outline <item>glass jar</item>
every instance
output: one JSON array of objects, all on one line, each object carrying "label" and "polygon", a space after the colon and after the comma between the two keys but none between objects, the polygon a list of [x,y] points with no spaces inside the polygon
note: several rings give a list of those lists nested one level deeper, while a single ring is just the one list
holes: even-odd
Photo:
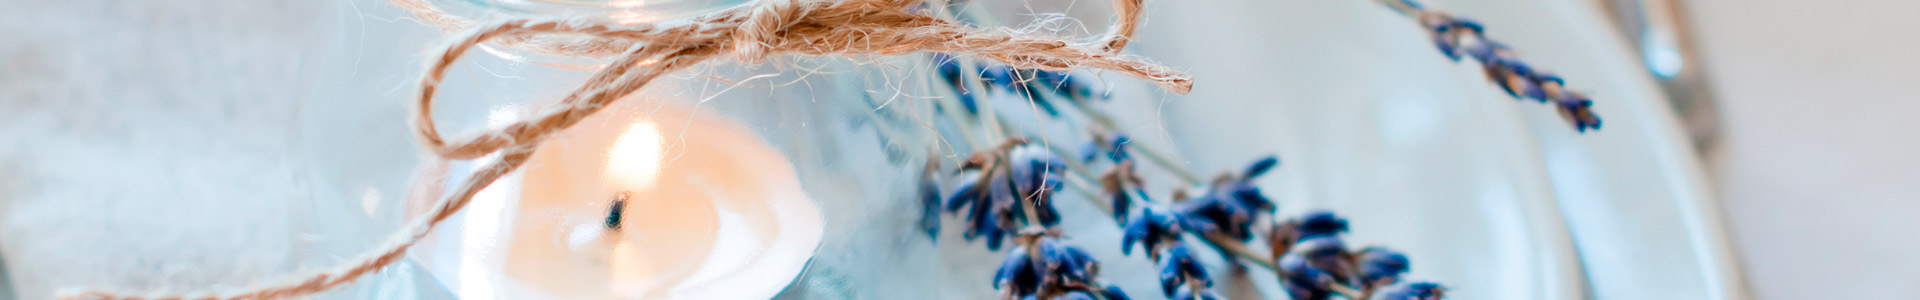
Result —
[{"label": "glass jar", "polygon": [[[1414,279],[1441,281],[1460,299],[1638,298],[1662,290],[1700,286],[1677,294],[1740,298],[1709,199],[1668,115],[1619,49],[1583,46],[1621,44],[1594,32],[1599,20],[1570,2],[1506,6],[1499,1],[1452,1],[1463,15],[1486,16],[1495,29],[1544,24],[1576,33],[1496,31],[1543,66],[1563,71],[1578,87],[1596,92],[1607,130],[1575,135],[1543,108],[1510,100],[1484,81],[1473,66],[1454,64],[1435,54],[1412,22],[1368,0],[1222,3],[1149,3],[1149,22],[1128,50],[1194,73],[1200,85],[1191,95],[1175,96],[1137,80],[1107,73],[1100,78],[1112,99],[1091,103],[1143,146],[1165,150],[1177,163],[1200,173],[1230,169],[1267,154],[1279,154],[1287,163],[1260,181],[1285,217],[1316,209],[1333,209],[1354,220],[1354,241],[1402,249],[1415,259]],[[986,107],[1006,124],[969,124],[933,107],[954,97],[938,80],[928,54],[873,58],[776,57],[768,66],[718,61],[668,76],[568,132],[514,178],[499,183],[400,262],[345,288],[319,295],[330,299],[672,298],[705,296],[741,270],[766,277],[733,295],[804,299],[993,298],[992,275],[1004,253],[962,238],[950,216],[930,238],[922,223],[919,177],[930,159],[947,166],[994,141],[979,133],[998,125],[1062,148],[1089,142],[1085,115],[1050,116],[1026,101],[988,100]],[[447,161],[422,151],[407,120],[424,49],[438,49],[447,34],[380,0],[352,0],[308,11],[284,9],[275,14],[321,14],[311,48],[284,55],[302,69],[284,109],[236,106],[286,125],[248,133],[276,133],[263,168],[221,179],[287,174],[286,185],[256,185],[261,200],[244,210],[220,212],[284,223],[244,223],[267,238],[228,251],[287,254],[239,278],[164,281],[173,252],[128,251],[126,264],[75,267],[82,274],[124,274],[128,280],[88,282],[43,275],[45,251],[22,251],[19,243],[2,247],[15,284],[31,299],[77,283],[178,289],[239,287],[339,264],[378,246],[474,164]],[[434,112],[442,133],[453,137],[522,118],[574,88],[600,62],[490,46],[469,53],[448,74]],[[1068,237],[1102,262],[1101,278],[1148,299],[1157,289],[1152,261],[1119,251],[1120,231],[1091,198],[1063,192],[1059,204]],[[434,1],[453,14],[475,18],[564,14],[604,14],[637,22],[687,16],[742,3],[738,1],[596,2],[473,1]],[[973,21],[988,26],[1024,25],[1083,38],[1102,31],[1097,25],[1076,26],[1044,11],[1090,22],[1112,17],[1106,4],[1059,1],[972,1]],[[726,169],[784,198],[723,210],[725,193],[699,189],[706,182],[614,170],[634,159],[609,153],[637,153],[658,168]],[[1284,298],[1268,271],[1234,272],[1217,256],[1205,256],[1222,293],[1233,299]],[[44,229],[57,224],[16,215],[49,212],[49,201],[15,200],[5,229]],[[1146,173],[1158,195],[1187,185],[1177,171],[1161,169]],[[647,191],[610,189],[608,181],[672,182]],[[665,269],[679,280],[652,280],[615,270]],[[796,256],[782,263],[707,257],[765,257],[772,251]],[[169,202],[119,202],[118,210],[154,209]],[[195,218],[182,210],[157,210],[165,218]],[[773,224],[811,217],[818,226]],[[188,199],[205,195],[179,192],[158,199]],[[770,247],[792,235],[798,248]],[[689,194],[647,194],[685,188]],[[748,249],[745,255],[712,249]]]}]

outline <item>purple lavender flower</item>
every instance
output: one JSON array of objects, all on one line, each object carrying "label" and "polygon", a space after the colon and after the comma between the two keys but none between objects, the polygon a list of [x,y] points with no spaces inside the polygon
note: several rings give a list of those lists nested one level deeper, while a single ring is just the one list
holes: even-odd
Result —
[{"label": "purple lavender flower", "polygon": [[1269,155],[1250,164],[1244,172],[1242,177],[1251,178],[1261,176],[1278,166],[1280,161],[1278,157],[1274,155]]},{"label": "purple lavender flower", "polygon": [[[1160,268],[1160,281],[1165,296],[1174,297],[1177,290],[1196,285],[1203,288],[1211,285],[1211,280],[1206,270],[1193,255],[1191,250],[1180,240],[1183,226],[1179,215],[1165,213],[1158,209],[1150,207],[1142,210],[1139,216],[1133,218],[1127,223],[1122,238],[1122,253],[1130,255],[1133,244],[1139,243],[1147,253],[1148,258],[1155,261]],[[1203,291],[1204,296],[1212,293]]]},{"label": "purple lavender flower", "polygon": [[1095,160],[1098,155],[1103,154],[1114,163],[1118,163],[1131,158],[1127,145],[1133,142],[1127,135],[1121,133],[1103,130],[1095,130],[1091,141],[1081,147],[1080,153],[1082,160],[1090,163]]},{"label": "purple lavender flower", "polygon": [[[1069,292],[1049,297],[1048,300],[1098,300],[1090,294],[1083,292],[1075,291],[1073,292]],[[1023,300],[1040,300],[1039,295],[1029,295],[1023,298]]]},{"label": "purple lavender flower", "polygon": [[1435,10],[1428,10],[1413,0],[1400,0],[1401,4],[1412,11],[1422,26],[1426,28],[1437,49],[1450,60],[1459,61],[1462,56],[1472,57],[1481,64],[1488,79],[1517,99],[1531,99],[1541,102],[1553,101],[1558,108],[1562,117],[1572,123],[1578,131],[1583,132],[1589,129],[1598,130],[1600,120],[1591,110],[1591,101],[1584,96],[1564,89],[1565,80],[1555,75],[1535,70],[1523,61],[1507,46],[1486,37],[1484,26],[1477,22]]},{"label": "purple lavender flower", "polygon": [[978,80],[983,81],[989,89],[1007,92],[1019,99],[1028,100],[1051,116],[1057,117],[1060,113],[1053,103],[1046,100],[1035,92],[1043,89],[1063,96],[1070,101],[1079,101],[1096,98],[1105,99],[1107,95],[1102,86],[1095,82],[1067,71],[1053,71],[1029,69],[1016,69],[1003,65],[980,67],[965,70],[952,55],[934,52],[933,57],[937,72],[949,87],[954,89],[963,107],[971,114],[977,114],[979,109],[976,95],[969,90],[968,71],[979,75]]},{"label": "purple lavender flower", "polygon": [[[997,250],[1006,236],[1015,232],[1024,225],[1050,226],[1059,222],[1059,212],[1051,204],[1051,194],[1060,187],[1060,174],[1064,171],[1065,161],[1036,145],[1026,144],[1024,140],[1015,140],[981,153],[976,153],[960,166],[961,172],[972,172],[964,178],[946,200],[946,211],[957,213],[963,208],[971,206],[967,218],[969,226],[963,237],[969,240],[984,238],[989,249]],[[1034,214],[1038,219],[1028,220],[1026,210],[1029,199],[1036,210]]]},{"label": "purple lavender flower", "polygon": [[994,287],[1007,295],[1051,299],[1091,299],[1094,292],[1109,299],[1127,299],[1123,291],[1108,285],[1098,283],[1094,276],[1099,264],[1084,250],[1036,230],[1022,232],[1021,245],[1010,252],[995,274]]},{"label": "purple lavender flower", "polygon": [[1103,173],[1099,179],[1103,192],[1109,197],[1113,214],[1117,221],[1126,222],[1135,194],[1139,197],[1142,202],[1152,202],[1144,190],[1144,179],[1139,176],[1135,169],[1135,162],[1131,160],[1123,160]]},{"label": "purple lavender flower", "polygon": [[1209,290],[1203,289],[1196,293],[1192,290],[1192,286],[1186,285],[1182,285],[1175,290],[1169,297],[1170,300],[1214,300],[1227,299]]},{"label": "purple lavender flower", "polygon": [[1139,217],[1133,218],[1127,223],[1122,238],[1122,253],[1130,256],[1133,243],[1140,243],[1150,259],[1158,260],[1159,246],[1163,243],[1174,243],[1179,241],[1182,227],[1176,216],[1164,213],[1157,209],[1151,207],[1143,209]]},{"label": "purple lavender flower", "polygon": [[1024,295],[1033,294],[1039,289],[1044,270],[1034,262],[1035,258],[1022,246],[1009,251],[1007,255],[994,275],[993,287],[1005,293],[1016,295]]},{"label": "purple lavender flower", "polygon": [[969,86],[966,82],[966,75],[962,70],[961,66],[954,56],[943,53],[934,53],[933,56],[934,63],[936,64],[938,73],[941,77],[955,92],[959,101],[969,114],[978,114],[978,106],[973,93],[969,90]]},{"label": "purple lavender flower", "polygon": [[1272,258],[1277,259],[1290,252],[1297,242],[1310,238],[1328,236],[1335,236],[1348,230],[1348,221],[1329,211],[1313,211],[1302,216],[1287,220],[1275,225],[1267,236],[1272,254]]},{"label": "purple lavender flower", "polygon": [[1104,90],[1093,81],[1069,71],[1054,71],[1038,70],[1036,76],[1039,84],[1067,97],[1069,100],[1082,101],[1095,98],[1106,99],[1108,96]]},{"label": "purple lavender flower", "polygon": [[937,157],[928,159],[928,164],[921,176],[917,194],[922,206],[922,215],[919,224],[931,240],[937,240],[940,224],[939,216],[942,205],[942,196],[939,189],[938,176],[939,161]]},{"label": "purple lavender flower", "polygon": [[1601,120],[1591,111],[1592,101],[1582,94],[1575,92],[1566,92],[1562,96],[1554,100],[1560,114],[1564,118],[1570,120],[1575,124],[1576,128],[1583,132],[1588,129],[1597,130],[1601,127]]},{"label": "purple lavender flower", "polygon": [[1130,300],[1130,297],[1122,290],[1119,287],[1111,285],[1106,285],[1100,292],[1101,296],[1108,300]]},{"label": "purple lavender flower", "polygon": [[1375,299],[1380,300],[1437,300],[1444,299],[1445,288],[1437,283],[1427,282],[1414,282],[1405,284],[1397,285],[1392,287]]},{"label": "purple lavender flower", "polygon": [[1363,249],[1356,254],[1358,258],[1361,283],[1369,287],[1379,287],[1389,285],[1399,281],[1401,276],[1410,270],[1410,260],[1403,254],[1389,249],[1378,247],[1369,247]]},{"label": "purple lavender flower", "polygon": [[1115,164],[1102,174],[1099,179],[1102,186],[1102,191],[1109,197],[1116,221],[1125,222],[1132,206],[1133,199],[1136,195],[1144,202],[1151,202],[1150,198],[1145,191],[1144,179],[1139,176],[1135,168],[1136,164],[1130,156],[1128,146],[1132,141],[1126,135],[1102,129],[1093,129],[1093,139],[1083,146],[1080,153],[1082,161],[1092,163],[1099,156],[1104,156]]},{"label": "purple lavender flower", "polygon": [[1336,277],[1325,270],[1312,266],[1304,255],[1290,254],[1283,257],[1278,263],[1277,267],[1285,277],[1281,281],[1282,288],[1287,291],[1291,299],[1300,300],[1323,300],[1332,298],[1333,292],[1330,286],[1336,283]]},{"label": "purple lavender flower", "polygon": [[1335,278],[1335,282],[1350,285],[1358,281],[1358,263],[1354,261],[1352,257],[1348,256],[1344,240],[1337,236],[1320,236],[1300,240],[1295,253],[1305,258],[1309,265],[1326,272]]},{"label": "purple lavender flower", "polygon": [[[1048,300],[1127,300],[1131,299],[1116,287],[1108,287],[1104,290],[1088,292],[1090,291],[1076,290],[1070,291],[1049,297]],[[1036,300],[1040,299],[1039,294],[1029,295],[1020,299],[1027,300]],[[1098,299],[1095,294],[1100,295]]]},{"label": "purple lavender flower", "polygon": [[1331,212],[1332,211],[1319,211],[1309,212],[1300,218],[1298,226],[1300,234],[1300,239],[1323,236],[1331,236],[1340,234],[1348,231],[1348,221]]},{"label": "purple lavender flower", "polygon": [[1038,242],[1040,253],[1044,260],[1048,276],[1044,278],[1048,283],[1064,286],[1092,286],[1093,277],[1091,269],[1095,268],[1096,262],[1090,255],[1082,249],[1061,242],[1051,238],[1041,237]]},{"label": "purple lavender flower", "polygon": [[1028,144],[1015,147],[1010,151],[1011,161],[1010,167],[1018,196],[1032,199],[1038,209],[1039,225],[1050,226],[1059,222],[1059,214],[1051,202],[1051,195],[1061,187],[1063,180],[1061,176],[1065,172],[1066,162],[1042,146]]},{"label": "purple lavender flower", "polygon": [[1033,70],[1018,70],[1002,65],[985,68],[981,76],[995,87],[1000,88],[1013,95],[1026,100],[1038,107],[1051,116],[1059,117],[1059,112],[1050,102],[1046,101],[1035,94],[1031,85],[1035,76]]},{"label": "purple lavender flower", "polygon": [[1197,199],[1176,204],[1175,209],[1190,220],[1188,229],[1201,233],[1218,232],[1242,241],[1246,241],[1252,238],[1252,224],[1259,216],[1271,213],[1275,205],[1262,194],[1253,181],[1258,175],[1263,175],[1279,163],[1276,157],[1270,156],[1254,161],[1242,174],[1224,174],[1216,179],[1202,195]]},{"label": "purple lavender flower", "polygon": [[996,180],[984,173],[974,173],[963,177],[958,186],[947,199],[945,207],[949,213],[959,213],[962,208],[970,208],[966,217],[968,227],[962,237],[970,241],[980,237],[986,237],[989,249],[998,250],[1002,236],[1015,227],[1009,214],[1012,204],[1011,190],[1003,180]]},{"label": "purple lavender flower", "polygon": [[1161,270],[1159,274],[1161,284],[1166,295],[1172,297],[1179,287],[1190,285],[1198,285],[1204,287],[1211,287],[1211,279],[1199,261],[1183,243],[1175,242],[1164,248],[1157,260]]}]

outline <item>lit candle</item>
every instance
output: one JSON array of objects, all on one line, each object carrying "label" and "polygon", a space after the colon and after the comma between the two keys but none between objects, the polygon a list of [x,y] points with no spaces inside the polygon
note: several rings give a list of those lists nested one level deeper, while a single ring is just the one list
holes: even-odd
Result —
[{"label": "lit candle", "polygon": [[773,297],[798,275],[820,240],[822,225],[817,207],[803,194],[794,171],[783,156],[737,122],[665,103],[636,98],[620,101],[544,142],[520,172],[483,190],[460,221],[449,223],[447,232],[464,232],[460,241],[435,236],[415,255],[459,255],[461,259],[430,258],[420,259],[436,276],[451,283],[462,298],[673,299],[764,299]]}]

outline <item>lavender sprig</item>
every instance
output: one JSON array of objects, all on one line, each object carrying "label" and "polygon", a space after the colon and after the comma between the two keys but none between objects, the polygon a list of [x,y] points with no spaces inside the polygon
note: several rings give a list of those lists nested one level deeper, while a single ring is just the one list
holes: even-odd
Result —
[{"label": "lavender sprig", "polygon": [[[1275,208],[1274,203],[1263,195],[1253,180],[1277,166],[1279,162],[1277,156],[1267,156],[1252,163],[1242,172],[1219,174],[1197,199],[1187,200],[1184,192],[1175,192],[1173,210],[1189,223],[1188,229],[1198,234],[1219,234],[1239,242],[1247,242],[1253,238],[1253,225],[1260,217],[1271,214]],[[1229,250],[1214,245],[1223,257],[1233,257]],[[1238,260],[1230,260],[1236,267],[1240,266]]]},{"label": "lavender sprig", "polygon": [[[1238,266],[1242,260],[1273,270],[1294,299],[1368,299],[1377,291],[1386,299],[1426,300],[1439,299],[1439,286],[1395,285],[1411,266],[1405,255],[1378,246],[1348,252],[1339,235],[1347,230],[1346,221],[1330,213],[1314,213],[1271,226],[1266,235],[1276,247],[1272,255],[1257,253],[1244,245],[1257,235],[1252,222],[1272,213],[1274,206],[1251,180],[1278,167],[1277,156],[1260,159],[1241,170],[1218,176],[1191,200],[1176,190],[1176,202],[1147,205],[1136,217],[1125,218],[1132,202],[1126,194],[1136,194],[1142,203],[1152,203],[1134,169],[1129,142],[1117,132],[1095,132],[1093,144],[1082,149],[1080,159],[1089,162],[1102,156],[1113,162],[1106,174],[1118,184],[1102,184],[1111,199],[1120,200],[1111,212],[1126,225],[1122,252],[1130,255],[1133,244],[1139,243],[1159,268],[1163,294],[1175,299],[1224,299],[1209,290],[1213,280],[1180,235],[1193,233]],[[1015,138],[999,146],[970,155],[957,172],[968,174],[946,203],[952,212],[971,204],[977,213],[969,216],[968,237],[989,236],[989,248],[998,249],[997,240],[1025,224],[1014,239],[1017,245],[996,273],[995,285],[1006,299],[1126,299],[1118,289],[1090,278],[1098,268],[1086,254],[1058,239],[1060,233],[1040,215],[1047,214],[1057,223],[1058,213],[1050,204],[1052,191],[1058,188],[1064,163],[1043,147]],[[982,124],[1001,124],[997,131],[991,127],[987,133],[1016,134],[988,110],[963,116],[946,109],[953,118],[977,117]],[[1196,183],[1189,171],[1148,151],[1155,163]],[[1078,102],[1068,102],[1094,120],[1102,115]],[[1086,171],[1077,165],[1069,168],[1084,179]],[[1083,193],[1086,184],[1076,183]]]},{"label": "lavender sprig", "polygon": [[1099,179],[1102,190],[1108,197],[1115,221],[1126,222],[1128,214],[1136,197],[1143,203],[1152,202],[1144,190],[1144,179],[1139,176],[1135,168],[1135,162],[1131,160],[1122,160],[1101,175]]},{"label": "lavender sprig", "polygon": [[1564,87],[1565,81],[1557,75],[1535,69],[1520,59],[1512,49],[1501,43],[1486,37],[1484,25],[1469,19],[1453,16],[1445,12],[1426,8],[1414,0],[1379,0],[1402,13],[1416,18],[1429,33],[1435,45],[1442,54],[1455,61],[1459,61],[1462,56],[1471,57],[1480,63],[1487,77],[1511,96],[1520,99],[1532,99],[1543,103],[1552,102],[1561,116],[1581,132],[1591,129],[1598,130],[1602,120],[1591,110],[1592,100],[1582,93],[1568,90]]},{"label": "lavender sprig", "polygon": [[962,236],[969,241],[984,237],[989,250],[999,250],[1004,238],[1024,226],[1050,226],[1059,223],[1059,214],[1050,201],[1052,193],[1059,188],[1061,180],[1059,174],[1064,171],[1065,162],[1040,146],[1028,144],[1024,139],[1014,138],[991,149],[973,154],[959,166],[958,172],[968,173],[946,200],[945,207],[948,212],[957,214],[962,208],[968,208],[968,229]]},{"label": "lavender sprig", "polygon": [[1122,252],[1130,255],[1134,244],[1139,244],[1147,253],[1147,257],[1159,266],[1159,279],[1165,295],[1174,299],[1216,299],[1220,297],[1205,289],[1211,286],[1213,281],[1204,268],[1181,239],[1182,232],[1186,231],[1188,220],[1182,216],[1162,211],[1150,207],[1143,210],[1140,215],[1128,221],[1122,239]]},{"label": "lavender sprig", "polygon": [[1330,212],[1316,211],[1275,225],[1267,237],[1271,243],[1272,256],[1277,263],[1282,286],[1295,300],[1309,300],[1328,299],[1338,294],[1351,299],[1364,299],[1401,281],[1402,276],[1411,270],[1411,262],[1403,253],[1383,247],[1368,247],[1355,251],[1349,251],[1340,235],[1348,230],[1348,221]]},{"label": "lavender sprig", "polygon": [[[953,89],[963,107],[970,114],[979,114],[978,95],[972,92],[968,80],[978,80],[983,82],[990,92],[1011,94],[1017,99],[1024,99],[1038,107],[1051,116],[1057,117],[1061,114],[1054,104],[1035,92],[1044,91],[1063,96],[1070,101],[1084,101],[1090,99],[1106,99],[1105,90],[1094,82],[1069,71],[1053,71],[1026,69],[1014,69],[1004,65],[964,67],[950,55],[942,53],[934,53],[933,58],[943,82]],[[971,79],[966,73],[976,74],[978,79]]]},{"label": "lavender sprig", "polygon": [[1093,134],[1094,138],[1081,148],[1081,159],[1089,164],[1095,161],[1097,156],[1102,156],[1115,163],[1098,178],[1102,189],[1109,199],[1113,217],[1120,222],[1126,222],[1135,196],[1142,202],[1152,201],[1144,189],[1145,185],[1144,179],[1138,175],[1135,162],[1128,153],[1128,147],[1132,140],[1125,135],[1097,129]]},{"label": "lavender sprig", "polygon": [[1123,290],[1099,281],[1096,277],[1098,270],[1098,262],[1084,250],[1047,234],[1045,230],[1028,230],[1021,234],[1019,246],[1011,251],[996,272],[994,279],[994,287],[1000,290],[1004,299],[1128,299]]},{"label": "lavender sprig", "polygon": [[[1057,238],[1058,231],[1052,227],[1060,222],[1059,212],[1053,208],[1051,197],[1060,184],[1060,174],[1064,171],[1065,161],[1043,148],[1016,137],[988,150],[977,152],[961,163],[957,172],[972,172],[954,191],[946,204],[948,211],[957,213],[961,208],[971,206],[967,238],[985,237],[988,249],[998,250],[1004,237],[1017,230],[1016,245],[994,275],[993,286],[1001,291],[1003,299],[1128,299],[1124,292],[1097,279],[1098,263],[1085,251]],[[934,168],[938,163],[930,163],[929,168]]]},{"label": "lavender sprig", "polygon": [[1439,300],[1444,298],[1445,288],[1436,283],[1428,282],[1414,282],[1405,284],[1393,286],[1375,300]]}]

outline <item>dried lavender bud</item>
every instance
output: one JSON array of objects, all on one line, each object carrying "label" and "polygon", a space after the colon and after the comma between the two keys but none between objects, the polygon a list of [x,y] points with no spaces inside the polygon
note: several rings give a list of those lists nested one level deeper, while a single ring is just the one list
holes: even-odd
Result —
[{"label": "dried lavender bud", "polygon": [[1143,209],[1139,217],[1132,218],[1126,225],[1122,238],[1122,250],[1124,255],[1130,255],[1133,243],[1141,243],[1143,248],[1152,259],[1158,259],[1157,248],[1162,243],[1171,243],[1178,242],[1180,233],[1183,228],[1173,215],[1166,214],[1154,208]]},{"label": "dried lavender bud", "polygon": [[1041,256],[1045,262],[1044,266],[1048,270],[1046,279],[1047,283],[1064,286],[1090,286],[1093,280],[1091,270],[1097,262],[1088,253],[1081,249],[1048,237],[1041,237],[1038,242]]},{"label": "dried lavender bud", "polygon": [[[1070,292],[1064,293],[1048,298],[1048,300],[1097,300],[1090,294],[1079,291],[1072,291]],[[1030,295],[1023,299],[1038,299],[1038,295]]]},{"label": "dried lavender bud", "polygon": [[1304,258],[1308,265],[1325,272],[1334,278],[1334,283],[1352,285],[1358,278],[1356,273],[1357,265],[1347,253],[1344,241],[1337,236],[1322,236],[1304,239],[1296,247],[1295,253]]},{"label": "dried lavender bud", "polygon": [[1299,219],[1298,228],[1299,236],[1296,241],[1314,237],[1329,236],[1335,236],[1348,231],[1348,221],[1342,218],[1330,211],[1318,211],[1310,212],[1304,215]]},{"label": "dried lavender bud", "polygon": [[993,288],[1015,295],[1027,295],[1035,293],[1040,286],[1043,270],[1036,266],[1033,258],[1029,256],[1026,246],[1020,246],[1009,251],[1007,256],[996,272],[993,282]]},{"label": "dried lavender bud", "polygon": [[1249,178],[1261,176],[1279,165],[1280,161],[1277,155],[1270,155],[1251,163],[1244,172],[1244,176]]},{"label": "dried lavender bud", "polygon": [[1567,92],[1560,98],[1554,100],[1559,112],[1564,118],[1572,121],[1578,130],[1583,132],[1588,129],[1597,130],[1601,127],[1601,121],[1591,110],[1592,102],[1585,95],[1574,92]]},{"label": "dried lavender bud", "polygon": [[[962,236],[968,240],[984,238],[989,249],[997,250],[1007,235],[1015,232],[1023,225],[1051,226],[1059,222],[1060,214],[1052,204],[1051,196],[1061,185],[1061,175],[1065,170],[1065,162],[1040,146],[1014,141],[1005,146],[974,155],[961,165],[961,172],[973,171],[964,178],[946,201],[945,207],[950,212],[957,212],[963,207],[971,207],[966,218],[969,227]],[[1024,200],[1031,200],[1037,220],[1028,220],[1026,214],[1028,208]]]},{"label": "dried lavender bud", "polygon": [[1192,286],[1182,285],[1177,288],[1168,298],[1172,300],[1215,300],[1226,299],[1208,289],[1204,289],[1200,290],[1199,293],[1192,292]]},{"label": "dried lavender bud", "polygon": [[1282,287],[1288,292],[1290,299],[1301,300],[1323,300],[1332,298],[1333,292],[1329,287],[1336,282],[1336,278],[1325,270],[1312,266],[1304,255],[1296,253],[1291,253],[1282,257],[1277,266],[1286,277],[1281,280]]},{"label": "dried lavender bud", "polygon": [[1133,142],[1127,135],[1109,131],[1099,130],[1093,134],[1093,139],[1086,144],[1082,146],[1081,151],[1082,161],[1091,163],[1096,157],[1103,153],[1114,163],[1119,163],[1131,158],[1130,154],[1126,146]]},{"label": "dried lavender bud", "polygon": [[1018,226],[1013,219],[1021,213],[1015,210],[1022,206],[1018,202],[1010,182],[1003,177],[994,177],[990,183],[990,201],[974,204],[985,208],[975,209],[979,215],[973,217],[976,221],[975,225],[980,235],[985,236],[987,245],[990,250],[998,250],[1002,244],[1003,239],[1008,235],[1018,231]]},{"label": "dried lavender bud", "polygon": [[1175,209],[1189,229],[1197,233],[1220,233],[1234,238],[1240,241],[1247,241],[1252,239],[1252,224],[1259,216],[1270,214],[1275,208],[1273,202],[1265,197],[1253,180],[1256,176],[1265,174],[1278,164],[1277,157],[1270,156],[1257,160],[1249,165],[1242,174],[1228,174],[1216,179],[1203,194],[1200,198],[1176,204]]},{"label": "dried lavender bud", "polygon": [[1136,163],[1131,160],[1122,160],[1107,170],[1100,176],[1099,181],[1103,193],[1108,196],[1112,210],[1112,216],[1119,222],[1126,222],[1132,207],[1133,197],[1138,196],[1141,202],[1151,202],[1151,199],[1144,190],[1144,179],[1137,175],[1135,167]]},{"label": "dried lavender bud", "polygon": [[1312,211],[1302,216],[1287,220],[1274,225],[1267,236],[1274,259],[1278,259],[1292,250],[1298,242],[1305,239],[1324,236],[1335,236],[1348,230],[1347,221],[1328,211]]},{"label": "dried lavender bud", "polygon": [[1360,263],[1359,267],[1362,283],[1372,286],[1387,285],[1399,281],[1401,276],[1410,270],[1410,260],[1403,254],[1389,249],[1378,247],[1369,247],[1363,249],[1356,254]]},{"label": "dried lavender bud", "polygon": [[969,114],[978,114],[978,108],[974,94],[969,90],[969,86],[966,82],[966,74],[963,73],[961,66],[954,56],[943,53],[933,53],[933,62],[937,65],[938,73],[950,87],[954,89],[959,101]]},{"label": "dried lavender bud", "polygon": [[[1132,209],[1131,204],[1133,203],[1132,196],[1135,193],[1123,187],[1115,186],[1106,189],[1109,196],[1110,205],[1113,209],[1113,215],[1117,221],[1123,222],[1127,221],[1127,213]],[[1150,202],[1151,200],[1145,198],[1144,193],[1142,193],[1142,202]]]},{"label": "dried lavender bud", "polygon": [[1183,243],[1175,242],[1164,248],[1159,256],[1158,264],[1161,269],[1160,278],[1164,293],[1171,298],[1178,287],[1195,284],[1188,281],[1199,281],[1198,285],[1211,287],[1211,280],[1206,271],[1199,261]]},{"label": "dried lavender bud", "polygon": [[1042,85],[1050,88],[1056,92],[1066,96],[1071,100],[1082,101],[1095,98],[1106,99],[1108,96],[1097,83],[1091,80],[1085,79],[1086,76],[1078,76],[1069,71],[1054,71],[1038,70],[1036,74],[1037,79]]},{"label": "dried lavender bud", "polygon": [[1059,111],[1049,102],[1037,97],[1030,85],[1033,77],[1031,70],[1018,70],[1002,65],[985,68],[982,74],[983,79],[988,81],[995,87],[1002,88],[1019,99],[1024,99],[1040,108],[1050,116],[1059,117]]},{"label": "dried lavender bud", "polygon": [[[1541,102],[1554,102],[1562,117],[1568,121],[1580,132],[1599,128],[1600,120],[1591,110],[1591,101],[1583,95],[1564,89],[1565,80],[1555,75],[1535,70],[1521,59],[1508,47],[1485,36],[1485,28],[1478,22],[1436,11],[1423,9],[1419,3],[1411,0],[1401,0],[1403,5],[1414,10],[1421,25],[1426,28],[1437,49],[1450,60],[1459,61],[1463,54],[1478,61],[1487,77],[1511,96],[1520,99],[1531,99]],[[1472,43],[1466,44],[1464,37],[1473,36]]]},{"label": "dried lavender bud", "polygon": [[1110,285],[1106,285],[1098,292],[1107,300],[1130,300],[1130,298],[1123,290],[1116,286]]},{"label": "dried lavender bud", "polygon": [[[1076,290],[1068,291],[1048,298],[1048,300],[1099,300],[1103,298],[1106,300],[1129,300],[1128,296],[1114,287],[1108,287],[1107,289],[1094,291]],[[1038,300],[1039,295],[1029,295],[1020,299],[1026,300]],[[1096,298],[1093,293],[1099,293],[1101,298]]]},{"label": "dried lavender bud", "polygon": [[1375,298],[1378,300],[1436,300],[1445,299],[1444,294],[1445,288],[1436,283],[1428,282],[1413,282],[1411,283],[1396,285],[1387,289],[1386,292]]},{"label": "dried lavender bud", "polygon": [[1201,234],[1218,232],[1241,241],[1250,240],[1252,231],[1251,226],[1255,216],[1261,212],[1249,207],[1238,200],[1220,192],[1209,192],[1207,196],[1197,199],[1174,204],[1174,209],[1181,217],[1188,230]]},{"label": "dried lavender bud", "polygon": [[[1043,291],[1068,291],[1064,294],[1056,294],[1048,299],[1062,299],[1073,293],[1100,293],[1112,300],[1115,296],[1125,300],[1125,294],[1116,288],[1097,283],[1093,273],[1098,264],[1089,253],[1078,247],[1052,237],[1044,235],[1039,231],[1025,231],[1022,235],[1023,244],[1010,252],[995,275],[994,286],[1009,295],[1022,296],[1032,296]],[[1088,297],[1093,294],[1083,294]]]},{"label": "dried lavender bud", "polygon": [[946,202],[946,210],[950,213],[958,212],[962,208],[983,196],[983,191],[978,184],[980,182],[979,177],[983,175],[979,173],[975,173],[964,177],[958,182],[959,184],[948,196]]},{"label": "dried lavender bud", "polygon": [[921,175],[918,191],[918,196],[922,206],[922,214],[919,224],[931,240],[937,240],[940,224],[939,216],[942,206],[942,197],[939,189],[938,176],[939,161],[935,158],[929,158],[928,165]]},{"label": "dried lavender bud", "polygon": [[[1051,204],[1051,195],[1061,187],[1063,181],[1061,177],[1065,172],[1066,162],[1042,146],[1029,144],[1017,146],[1009,151],[1010,160],[1011,178],[1015,183],[1017,196],[1031,198],[1038,209],[1036,214],[1041,220],[1031,220],[1043,226],[1050,226],[1058,223],[1060,218],[1057,209]],[[1016,204],[1015,207],[1024,207]]]}]

